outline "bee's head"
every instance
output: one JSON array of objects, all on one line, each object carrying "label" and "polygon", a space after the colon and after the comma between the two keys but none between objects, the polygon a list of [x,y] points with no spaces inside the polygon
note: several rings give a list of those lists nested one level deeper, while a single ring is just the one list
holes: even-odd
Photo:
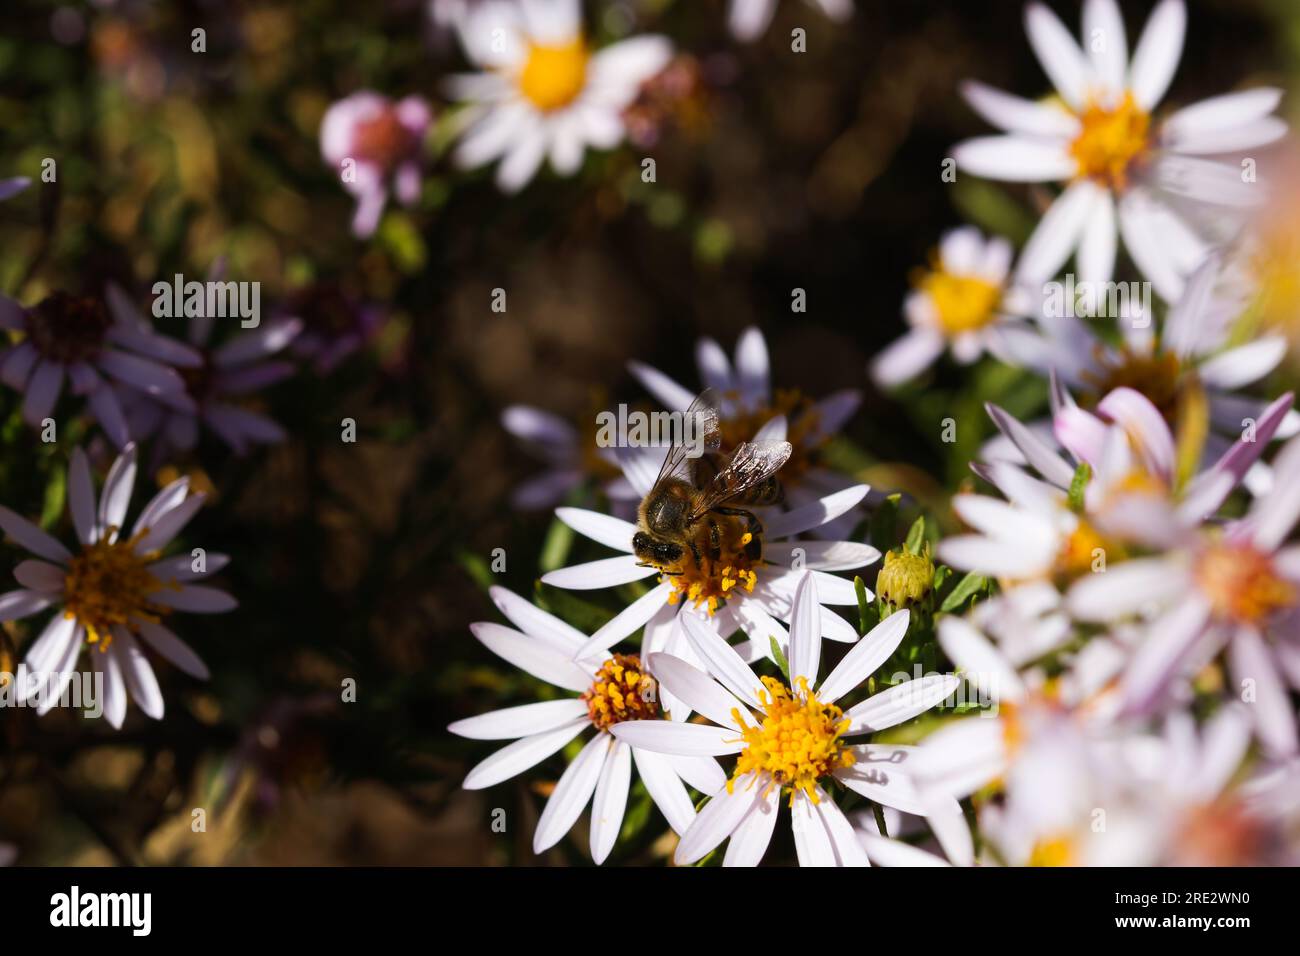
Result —
[{"label": "bee's head", "polygon": [[670,542],[661,541],[642,531],[637,531],[633,538],[632,543],[634,553],[641,562],[662,568],[670,566],[678,562],[682,557],[683,549],[679,546]]}]

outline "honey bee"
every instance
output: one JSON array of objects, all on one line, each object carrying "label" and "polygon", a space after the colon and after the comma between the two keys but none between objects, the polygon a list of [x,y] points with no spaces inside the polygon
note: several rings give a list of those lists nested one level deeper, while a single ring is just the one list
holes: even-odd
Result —
[{"label": "honey bee", "polygon": [[701,426],[705,455],[689,458],[690,445],[674,444],[667,453],[655,483],[638,508],[638,528],[631,543],[641,566],[654,567],[669,575],[681,574],[680,565],[688,552],[701,572],[706,558],[717,562],[723,555],[743,552],[753,562],[761,558],[761,523],[748,507],[778,505],[784,498],[783,489],[775,474],[790,457],[793,448],[788,441],[764,440],[742,443],[728,459],[716,453],[720,445],[718,403],[715,391],[708,388],[693,401],[685,416]]}]

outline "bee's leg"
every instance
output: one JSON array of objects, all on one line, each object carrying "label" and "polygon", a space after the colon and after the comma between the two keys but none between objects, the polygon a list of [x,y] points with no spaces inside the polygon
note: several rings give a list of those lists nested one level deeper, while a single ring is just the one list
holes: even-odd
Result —
[{"label": "bee's leg", "polygon": [[761,558],[761,536],[764,528],[758,518],[750,511],[743,509],[723,507],[712,509],[717,513],[728,516],[745,518],[746,524],[746,529],[751,536],[751,540],[745,545],[745,553],[752,560],[757,560]]},{"label": "bee's leg", "polygon": [[708,521],[710,540],[710,555],[713,560],[717,561],[721,559],[721,531],[717,521],[709,516]]},{"label": "bee's leg", "polygon": [[703,573],[704,567],[700,552],[693,538],[689,543],[691,551],[698,569]]}]

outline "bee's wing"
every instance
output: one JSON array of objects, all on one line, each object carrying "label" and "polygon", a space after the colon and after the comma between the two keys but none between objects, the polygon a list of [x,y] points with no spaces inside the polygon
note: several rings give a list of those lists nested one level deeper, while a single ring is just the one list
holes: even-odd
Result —
[{"label": "bee's wing", "polygon": [[[719,400],[715,389],[707,388],[696,397],[684,414],[684,422],[691,422],[692,433],[699,436],[704,451],[715,451],[719,447],[721,439],[719,424]],[[655,483],[656,485],[669,475],[689,480],[690,476],[685,466],[695,443],[678,443],[669,447]]]},{"label": "bee's wing", "polygon": [[770,477],[784,465],[792,453],[792,444],[783,440],[765,440],[745,443],[739,447],[729,463],[711,480],[696,505],[692,520],[699,518],[706,512],[736,497]]}]

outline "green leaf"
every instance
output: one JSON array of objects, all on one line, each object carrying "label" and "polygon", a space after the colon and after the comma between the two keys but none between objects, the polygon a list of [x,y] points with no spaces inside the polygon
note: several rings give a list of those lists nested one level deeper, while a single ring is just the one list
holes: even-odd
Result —
[{"label": "green leaf", "polygon": [[575,536],[575,531],[557,518],[552,521],[545,538],[539,560],[540,570],[544,573],[563,567],[568,558]]},{"label": "green leaf", "polygon": [[857,599],[859,614],[859,634],[864,635],[868,632],[873,624],[872,615],[872,606],[868,599],[865,583],[859,575],[854,577],[854,586]]},{"label": "green leaf", "polygon": [[908,533],[906,541],[906,548],[911,554],[920,555],[925,540],[926,528],[925,515],[920,515],[912,525]]},{"label": "green leaf", "polygon": [[983,576],[974,572],[966,574],[949,595],[945,598],[940,607],[940,612],[951,612],[960,608],[968,599],[982,590],[987,585],[987,579]]},{"label": "green leaf", "polygon": [[1091,477],[1091,466],[1086,462],[1080,462],[1072,478],[1068,493],[1068,503],[1070,508],[1077,513],[1081,513],[1084,509],[1084,497],[1086,489]]},{"label": "green leaf", "polygon": [[785,679],[787,686],[791,684],[791,679],[788,662],[779,645],[774,635],[769,636],[772,655]]},{"label": "green leaf", "polygon": [[66,469],[57,468],[52,471],[46,488],[40,521],[40,528],[48,530],[53,527],[63,513],[66,487]]}]

